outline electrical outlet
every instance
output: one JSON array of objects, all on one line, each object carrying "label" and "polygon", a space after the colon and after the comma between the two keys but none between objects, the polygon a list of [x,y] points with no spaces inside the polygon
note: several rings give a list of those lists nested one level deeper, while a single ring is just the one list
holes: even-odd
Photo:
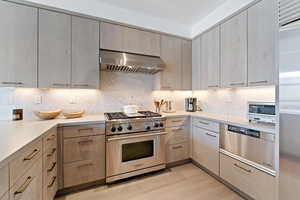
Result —
[{"label": "electrical outlet", "polygon": [[69,103],[72,104],[77,104],[76,97],[75,96],[71,96],[69,100]]},{"label": "electrical outlet", "polygon": [[35,101],[34,99],[35,103],[36,104],[42,104],[42,96],[38,95],[36,96],[35,97]]}]

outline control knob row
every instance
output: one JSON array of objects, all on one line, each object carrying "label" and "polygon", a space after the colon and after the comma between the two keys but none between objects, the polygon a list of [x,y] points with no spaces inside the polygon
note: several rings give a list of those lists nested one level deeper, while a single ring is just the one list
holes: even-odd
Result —
[{"label": "control knob row", "polygon": [[160,123],[155,123],[154,126],[156,128],[160,127],[164,127],[164,125],[161,121]]},{"label": "control knob row", "polygon": [[[124,129],[122,128],[124,127],[120,126],[117,128],[113,126],[111,129],[111,132],[116,132],[118,130],[120,132]],[[130,125],[128,125],[127,129],[130,130],[132,130],[134,128]]]}]

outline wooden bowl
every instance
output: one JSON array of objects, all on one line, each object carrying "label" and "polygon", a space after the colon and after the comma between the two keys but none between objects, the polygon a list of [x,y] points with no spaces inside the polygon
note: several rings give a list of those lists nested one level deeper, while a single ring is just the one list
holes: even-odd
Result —
[{"label": "wooden bowl", "polygon": [[76,111],[72,112],[70,112],[64,111],[63,114],[64,117],[69,119],[74,118],[78,118],[82,117],[85,112],[84,110],[80,111],[74,112]]},{"label": "wooden bowl", "polygon": [[35,115],[41,119],[45,120],[54,119],[61,114],[62,110],[51,110],[47,111],[33,111]]}]

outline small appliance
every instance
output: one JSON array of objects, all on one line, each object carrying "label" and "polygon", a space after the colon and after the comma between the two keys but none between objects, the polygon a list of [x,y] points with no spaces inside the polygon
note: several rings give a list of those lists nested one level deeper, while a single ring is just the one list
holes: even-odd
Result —
[{"label": "small appliance", "polygon": [[264,123],[268,123],[275,124],[276,122],[276,110],[275,103],[273,102],[248,102],[248,116],[249,122]]},{"label": "small appliance", "polygon": [[196,112],[197,110],[197,98],[186,98],[185,101],[185,108],[187,112]]}]

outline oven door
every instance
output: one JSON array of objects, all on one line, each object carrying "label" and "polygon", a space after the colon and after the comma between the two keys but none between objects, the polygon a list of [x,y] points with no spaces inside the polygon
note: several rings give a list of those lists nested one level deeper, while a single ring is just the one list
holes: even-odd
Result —
[{"label": "oven door", "polygon": [[108,137],[106,145],[107,157],[106,155],[107,163],[106,161],[107,168],[106,166],[107,177],[118,175],[125,173],[147,168],[167,163],[166,162],[165,147],[165,136],[168,132],[152,132],[154,133],[140,134],[133,134],[129,135],[117,136]]}]

